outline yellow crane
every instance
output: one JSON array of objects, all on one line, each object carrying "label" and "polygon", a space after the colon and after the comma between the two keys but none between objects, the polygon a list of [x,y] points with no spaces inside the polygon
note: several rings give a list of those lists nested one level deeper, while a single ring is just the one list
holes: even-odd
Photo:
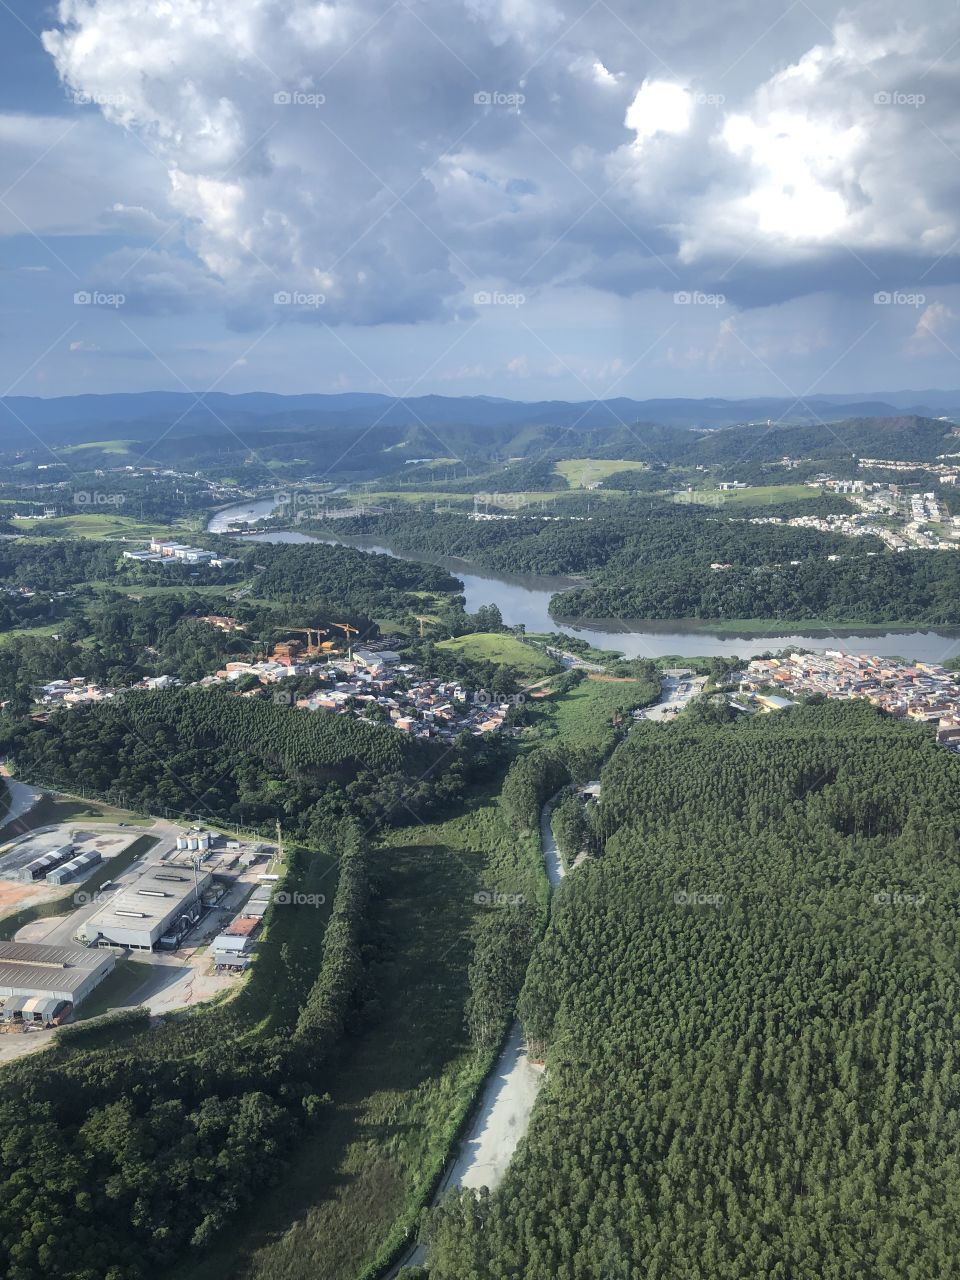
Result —
[{"label": "yellow crane", "polygon": [[428,615],[413,615],[415,619],[419,624],[419,637],[424,639],[424,624],[428,622],[432,624],[436,622],[436,618]]},{"label": "yellow crane", "polygon": [[352,644],[350,638],[350,634],[359,634],[359,629],[346,623],[331,623],[332,626],[343,631],[347,640],[348,648],[348,660],[352,659]]},{"label": "yellow crane", "polygon": [[279,626],[274,628],[274,632],[301,634],[306,636],[305,652],[308,656],[320,653],[328,656],[335,649],[335,644],[331,641],[321,639],[327,633],[324,628],[316,627],[311,628],[305,627],[289,627]]}]

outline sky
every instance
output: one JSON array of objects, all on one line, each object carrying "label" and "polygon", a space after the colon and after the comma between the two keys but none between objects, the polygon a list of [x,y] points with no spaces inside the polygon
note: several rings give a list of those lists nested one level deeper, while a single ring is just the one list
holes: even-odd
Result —
[{"label": "sky", "polygon": [[43,395],[158,389],[481,394],[520,399],[784,395],[960,387],[960,24],[956,2],[870,3],[621,0],[117,0],[0,0],[0,394]]}]

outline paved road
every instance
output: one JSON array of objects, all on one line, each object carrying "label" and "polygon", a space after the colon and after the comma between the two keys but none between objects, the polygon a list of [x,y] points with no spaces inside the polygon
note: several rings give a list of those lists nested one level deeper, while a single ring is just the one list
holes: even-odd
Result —
[{"label": "paved road", "polygon": [[42,794],[39,790],[16,780],[5,774],[3,776],[9,794],[9,807],[7,812],[0,816],[0,830],[28,813],[41,798]]},{"label": "paved road", "polygon": [[702,693],[706,681],[705,677],[687,677],[665,676],[662,682],[660,701],[643,711],[641,718],[656,721],[670,720],[695,697]]},{"label": "paved road", "polygon": [[[505,1044],[483,1086],[479,1106],[466,1136],[461,1140],[455,1160],[448,1169],[432,1203],[436,1205],[452,1187],[489,1188],[494,1191],[502,1179],[517,1145],[526,1132],[543,1074],[530,1063],[520,1024],[516,1020],[511,1027]],[[706,678],[664,676],[660,701],[644,713],[646,718],[662,720],[702,691]],[[542,807],[540,818],[540,837],[546,872],[553,892],[566,874],[552,830],[552,800]],[[423,1265],[427,1254],[422,1244],[416,1244],[389,1272],[386,1280],[395,1280],[402,1268]]]}]

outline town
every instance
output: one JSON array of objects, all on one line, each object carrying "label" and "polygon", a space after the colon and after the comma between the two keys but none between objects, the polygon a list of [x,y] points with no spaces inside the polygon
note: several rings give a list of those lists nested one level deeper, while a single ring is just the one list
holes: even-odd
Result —
[{"label": "town", "polygon": [[792,653],[786,656],[751,660],[739,679],[739,694],[733,696],[735,703],[775,710],[791,705],[790,695],[821,694],[833,699],[864,699],[892,715],[935,725],[940,745],[960,748],[960,686],[957,675],[941,666],[926,662],[909,663],[877,656],[848,654],[838,650],[827,650],[822,653]]},{"label": "town", "polygon": [[[521,694],[497,702],[484,690],[466,690],[459,682],[428,677],[416,665],[402,661],[401,654],[387,647],[389,640],[372,641],[368,647],[348,648],[345,656],[332,651],[332,642],[321,640],[322,630],[305,628],[307,639],[277,642],[268,658],[248,656],[225,662],[223,667],[187,687],[222,686],[238,696],[248,698],[270,697],[275,703],[305,710],[349,714],[391,725],[415,738],[434,738],[451,741],[464,733],[477,736],[504,729],[511,707],[524,700]],[[173,675],[147,677],[133,686],[113,687],[95,684],[82,677],[52,680],[40,688],[40,706],[51,710],[119,697],[130,690],[159,690],[182,686],[183,682]],[[283,684],[307,676],[320,686],[302,695],[288,691]],[[243,629],[236,619],[217,614],[200,619],[223,630]]]}]

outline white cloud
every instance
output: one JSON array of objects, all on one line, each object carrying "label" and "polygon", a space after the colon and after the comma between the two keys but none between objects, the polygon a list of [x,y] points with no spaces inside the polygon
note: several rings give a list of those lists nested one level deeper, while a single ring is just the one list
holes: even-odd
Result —
[{"label": "white cloud", "polygon": [[911,355],[939,354],[951,348],[946,336],[953,327],[952,323],[956,318],[955,313],[943,302],[935,302],[927,306],[920,316],[907,344],[907,352]]},{"label": "white cloud", "polygon": [[[938,0],[917,0],[908,29],[892,0],[865,0],[840,14],[838,0],[826,0],[817,16],[795,5],[775,25],[741,0],[721,0],[707,12],[687,0],[642,11],[622,0],[593,8],[580,19],[540,0],[421,0],[415,7],[364,0],[60,0],[58,28],[43,37],[69,92],[101,106],[102,120],[85,107],[78,136],[86,139],[77,173],[65,159],[52,186],[62,193],[65,172],[79,198],[55,197],[38,172],[32,205],[44,230],[125,225],[143,235],[179,216],[183,227],[163,245],[189,258],[190,288],[176,268],[143,262],[128,273],[163,290],[164,307],[215,302],[239,325],[271,319],[369,324],[454,319],[480,277],[526,292],[581,283],[616,295],[687,286],[722,289],[737,305],[755,305],[830,288],[876,290],[885,270],[957,257],[960,234],[960,116],[952,86],[960,51],[952,51],[951,19]],[[28,164],[59,125],[35,122],[5,133],[0,117],[0,158],[18,146]],[[278,289],[324,294],[324,308],[272,316],[271,301]],[[102,157],[129,153],[137,138],[140,172],[129,175]],[[841,278],[838,260],[858,276]]]},{"label": "white cloud", "polygon": [[636,133],[638,145],[661,134],[683,134],[688,130],[693,110],[692,98],[682,85],[658,80],[643,82],[626,113],[625,126]]}]

